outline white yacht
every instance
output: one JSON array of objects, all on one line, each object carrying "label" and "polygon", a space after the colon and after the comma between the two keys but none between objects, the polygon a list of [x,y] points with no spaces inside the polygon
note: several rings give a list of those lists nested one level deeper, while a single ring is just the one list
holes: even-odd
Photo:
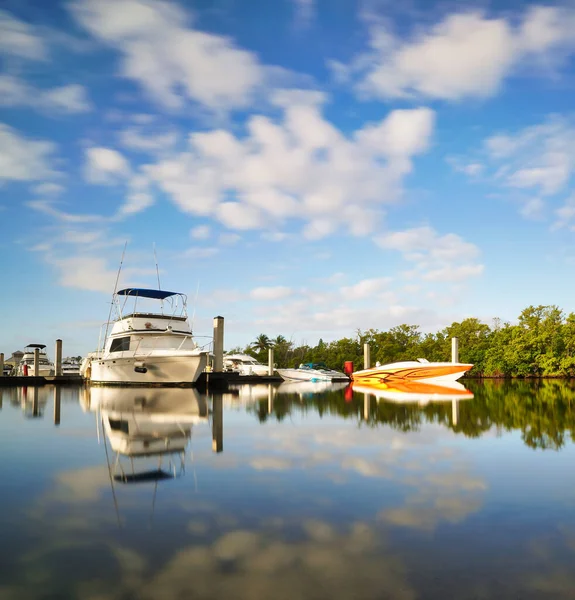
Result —
[{"label": "white yacht", "polygon": [[[193,385],[206,367],[208,351],[201,348],[194,341],[187,314],[185,294],[153,289],[128,288],[114,293],[112,304],[116,312],[115,320],[105,324],[105,330],[103,347],[91,354],[82,366],[83,375],[93,384],[140,385]],[[149,300],[160,301],[160,310],[151,312],[137,303],[144,304]],[[132,299],[134,304],[127,310],[125,305]]]},{"label": "white yacht", "polygon": [[54,376],[54,365],[48,358],[45,349],[47,345],[41,344],[28,344],[25,348],[22,358],[17,368],[16,374],[19,376],[29,375],[27,376],[34,376],[34,352],[36,348],[39,350],[39,361],[38,376]]},{"label": "white yacht", "polygon": [[268,366],[258,362],[255,358],[247,354],[235,353],[231,353],[224,355],[224,368],[229,371],[237,372],[241,375],[250,376],[255,375],[260,376],[264,376],[268,375]]},{"label": "white yacht", "polygon": [[329,369],[324,363],[307,363],[305,364],[300,364],[298,368],[293,368],[277,369],[278,374],[285,380],[304,381],[348,381],[349,377],[342,372]]},{"label": "white yacht", "polygon": [[80,376],[80,371],[81,363],[75,358],[67,358],[62,361],[62,365],[61,367],[63,376]]}]

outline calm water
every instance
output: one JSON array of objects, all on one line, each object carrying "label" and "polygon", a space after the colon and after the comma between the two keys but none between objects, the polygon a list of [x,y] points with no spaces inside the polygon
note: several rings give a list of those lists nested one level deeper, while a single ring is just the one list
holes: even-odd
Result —
[{"label": "calm water", "polygon": [[[575,516],[575,385],[552,381],[540,383],[468,383],[475,397],[457,402],[400,403],[326,386],[246,386],[226,394],[201,394],[194,390],[144,390],[63,388],[58,392],[53,387],[0,389],[0,599],[164,599],[203,598],[260,599],[575,598]],[[54,425],[56,394],[60,393],[60,425]],[[128,456],[146,451],[154,457]]]}]

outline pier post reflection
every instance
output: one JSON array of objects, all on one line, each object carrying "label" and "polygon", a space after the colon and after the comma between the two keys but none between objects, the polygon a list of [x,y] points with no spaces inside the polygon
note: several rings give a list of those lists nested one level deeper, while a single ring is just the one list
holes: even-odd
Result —
[{"label": "pier post reflection", "polygon": [[275,391],[271,383],[268,387],[268,414],[272,414],[273,410],[274,398],[274,393]]},{"label": "pier post reflection", "polygon": [[223,451],[223,397],[221,393],[214,393],[212,396],[212,448],[213,452],[219,453]]},{"label": "pier post reflection", "polygon": [[33,407],[32,416],[34,417],[38,417],[39,415],[39,396],[38,387],[34,387],[33,390]]},{"label": "pier post reflection", "polygon": [[60,423],[61,397],[61,390],[59,386],[55,386],[54,389],[54,425],[58,426]]},{"label": "pier post reflection", "polygon": [[458,423],[459,417],[459,403],[456,399],[452,400],[452,423],[455,427]]},{"label": "pier post reflection", "polygon": [[364,420],[367,421],[369,420],[370,410],[370,395],[366,393],[364,393]]}]

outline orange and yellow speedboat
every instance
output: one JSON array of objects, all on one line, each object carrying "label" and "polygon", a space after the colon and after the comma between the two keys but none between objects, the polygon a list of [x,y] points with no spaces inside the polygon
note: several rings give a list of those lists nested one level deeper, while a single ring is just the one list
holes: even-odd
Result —
[{"label": "orange and yellow speedboat", "polygon": [[472,368],[473,364],[442,362],[430,362],[424,359],[419,359],[415,361],[408,361],[392,363],[354,372],[352,376],[353,382],[358,384],[375,385],[384,383],[390,385],[400,381],[437,383],[457,381],[464,373]]}]

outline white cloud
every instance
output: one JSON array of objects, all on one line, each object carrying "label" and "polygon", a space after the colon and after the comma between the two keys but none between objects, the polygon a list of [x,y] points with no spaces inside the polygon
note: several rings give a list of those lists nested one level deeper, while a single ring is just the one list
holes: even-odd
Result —
[{"label": "white cloud", "polygon": [[215,255],[219,252],[219,248],[215,247],[210,247],[201,246],[197,247],[192,247],[185,251],[184,255],[189,258],[207,258],[211,257]]},{"label": "white cloud", "polygon": [[73,0],[69,5],[73,16],[79,24],[100,41],[118,50],[122,55],[121,74],[140,83],[152,97],[168,107],[182,107],[184,97],[216,110],[247,106],[250,101],[254,88],[262,81],[263,73],[255,54],[236,48],[232,41],[225,37],[199,31],[191,27],[189,15],[177,4],[158,0]]},{"label": "white cloud", "polygon": [[8,55],[30,60],[45,60],[48,55],[48,50],[40,35],[36,32],[32,26],[25,22],[18,19],[6,11],[0,10],[0,54]]},{"label": "white cloud", "polygon": [[147,168],[148,175],[169,195],[179,208],[191,214],[214,217],[231,229],[244,230],[263,228],[269,231],[270,227],[280,227],[289,219],[303,220],[303,235],[309,239],[318,239],[332,233],[342,226],[355,235],[365,235],[377,227],[383,206],[400,198],[402,180],[412,169],[412,159],[427,149],[433,128],[434,112],[425,108],[393,111],[378,123],[368,124],[347,138],[321,115],[321,95],[300,90],[276,92],[272,100],[283,106],[283,117],[277,121],[256,114],[248,120],[245,137],[237,137],[227,130],[217,130],[191,134],[189,151],[167,157]]},{"label": "white cloud", "polygon": [[52,197],[60,195],[65,189],[62,185],[51,182],[47,182],[36,185],[31,190],[36,194],[40,196],[52,196]]},{"label": "white cloud", "polygon": [[67,223],[87,223],[103,221],[105,218],[99,215],[87,214],[74,214],[63,211],[56,208],[51,201],[43,199],[41,200],[33,200],[26,203],[27,206],[39,212],[49,215],[59,221]]},{"label": "white cloud", "polygon": [[46,141],[34,140],[23,136],[16,130],[7,125],[0,123],[0,161],[0,180],[17,181],[36,181],[53,177],[56,173],[52,165],[56,147],[52,142]]},{"label": "white cloud", "polygon": [[386,276],[385,278],[374,278],[362,280],[352,286],[346,286],[341,288],[341,293],[345,299],[353,300],[369,298],[373,298],[387,288],[392,280]]},{"label": "white cloud", "polygon": [[457,100],[472,97],[490,97],[498,92],[504,79],[524,66],[532,72],[537,65],[554,64],[575,49],[575,42],[572,33],[575,22],[575,11],[567,7],[532,6],[527,8],[517,23],[507,18],[490,17],[478,11],[453,13],[431,27],[421,28],[408,39],[400,39],[382,22],[371,23],[369,52],[359,56],[348,66],[332,61],[331,65],[338,80],[347,81],[355,76],[360,77],[356,87],[360,93],[379,98],[409,97],[413,96]]},{"label": "white cloud", "polygon": [[161,152],[167,152],[173,149],[178,139],[178,135],[175,131],[171,131],[156,133],[145,133],[141,127],[129,127],[119,132],[119,142],[123,147],[140,152],[155,154]]},{"label": "white cloud", "polygon": [[477,246],[464,240],[456,234],[451,233],[441,236],[432,228],[427,226],[393,232],[376,237],[374,241],[382,248],[399,251],[407,261],[414,263],[414,270],[406,272],[408,276],[421,278],[428,281],[441,281],[454,282],[480,275],[483,271],[483,265],[473,262],[479,257],[479,250]]},{"label": "white cloud", "polygon": [[192,239],[204,240],[209,238],[211,234],[211,230],[209,226],[205,225],[200,225],[191,229],[190,234]]},{"label": "white cloud", "polygon": [[575,194],[572,194],[563,204],[560,208],[556,209],[555,213],[557,217],[552,229],[558,229],[564,227],[568,227],[570,230],[575,231]]},{"label": "white cloud", "polygon": [[101,147],[90,147],[85,152],[86,157],[85,176],[90,183],[103,184],[112,184],[125,179],[129,176],[131,171],[128,163],[121,153],[113,149]]},{"label": "white cloud", "polygon": [[220,244],[228,245],[232,245],[240,241],[241,240],[241,236],[235,233],[223,233],[219,235],[218,239]]},{"label": "white cloud", "polygon": [[290,296],[292,292],[291,288],[284,286],[276,286],[274,287],[262,287],[254,288],[250,293],[250,297],[255,300],[276,300]]},{"label": "white cloud", "polygon": [[543,217],[545,210],[545,204],[541,198],[532,198],[523,204],[520,210],[521,215],[526,219],[535,220],[541,219]]},{"label": "white cloud", "polygon": [[308,27],[313,18],[315,11],[315,0],[292,0],[294,4],[295,16],[295,23],[297,27]]},{"label": "white cloud", "polygon": [[75,114],[90,111],[91,107],[85,88],[77,83],[48,89],[41,89],[35,88],[24,81],[14,76],[5,74],[0,76],[0,106],[26,106],[50,113],[64,113]]},{"label": "white cloud", "polygon": [[90,111],[92,107],[87,95],[86,89],[82,85],[76,84],[70,84],[44,91],[41,99],[41,103],[46,105],[48,108],[52,107],[59,110],[70,113],[81,113]]}]

